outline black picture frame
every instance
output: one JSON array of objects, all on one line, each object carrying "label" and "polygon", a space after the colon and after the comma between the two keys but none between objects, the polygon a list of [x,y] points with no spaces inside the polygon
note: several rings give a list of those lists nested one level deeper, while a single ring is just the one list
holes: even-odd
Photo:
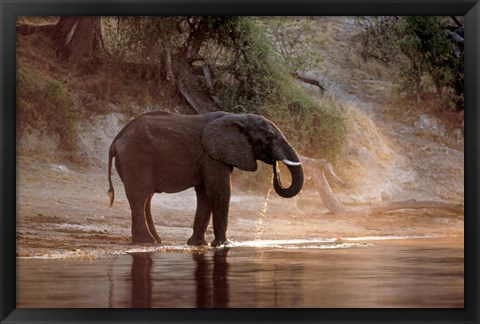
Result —
[{"label": "black picture frame", "polygon": [[[1,72],[0,95],[1,99],[0,124],[1,135],[0,148],[1,153],[0,166],[1,173],[0,202],[1,209],[0,240],[1,277],[0,288],[0,323],[95,323],[148,323],[159,322],[166,323],[209,322],[228,323],[274,322],[303,323],[310,322],[333,323],[368,322],[479,323],[479,246],[478,197],[479,129],[480,121],[478,116],[480,81],[479,65],[480,55],[480,5],[478,1],[438,0],[399,1],[375,0],[299,0],[258,0],[159,0],[78,1],[40,0],[14,1],[0,0],[1,22]],[[281,15],[297,16],[330,15],[465,15],[465,173],[465,307],[461,309],[15,309],[16,279],[15,247],[16,243],[16,169],[15,124],[15,22],[16,16],[34,16],[79,15],[244,15],[248,16]]]}]

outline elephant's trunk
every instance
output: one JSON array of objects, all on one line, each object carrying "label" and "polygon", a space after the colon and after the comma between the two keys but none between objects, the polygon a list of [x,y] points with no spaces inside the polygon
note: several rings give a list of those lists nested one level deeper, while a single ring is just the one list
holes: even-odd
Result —
[{"label": "elephant's trunk", "polygon": [[289,154],[287,154],[287,158],[281,160],[287,167],[291,173],[291,177],[292,181],[289,187],[285,188],[281,185],[280,171],[277,164],[278,160],[273,163],[274,180],[273,183],[274,184],[274,188],[278,195],[285,198],[290,198],[294,196],[299,193],[302,188],[304,181],[304,175],[302,166],[300,161],[298,157],[293,148],[289,148]]}]

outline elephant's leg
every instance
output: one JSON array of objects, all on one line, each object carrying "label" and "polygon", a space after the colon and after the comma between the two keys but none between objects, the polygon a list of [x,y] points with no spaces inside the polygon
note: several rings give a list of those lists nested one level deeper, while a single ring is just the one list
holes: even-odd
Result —
[{"label": "elephant's leg", "polygon": [[156,241],[155,237],[151,233],[148,228],[146,219],[145,210],[145,205],[151,194],[144,194],[137,192],[132,193],[127,190],[127,197],[129,201],[131,209],[132,215],[132,243],[155,243]]},{"label": "elephant's leg", "polygon": [[213,227],[215,239],[212,241],[211,245],[215,247],[228,243],[227,235],[228,217],[229,206],[230,196],[230,190],[227,198],[227,193],[223,193],[221,198],[217,198],[213,206]]},{"label": "elephant's leg", "polygon": [[220,174],[209,191],[209,197],[211,202],[213,215],[213,229],[215,238],[212,242],[211,245],[215,247],[228,243],[227,236],[228,216],[231,191],[231,169],[228,169],[228,174]]},{"label": "elephant's leg", "polygon": [[152,195],[148,197],[148,198],[145,205],[145,212],[148,229],[155,239],[157,243],[162,243],[161,239],[156,231],[151,212],[151,200],[153,196],[154,195]]},{"label": "elephant's leg", "polygon": [[187,241],[187,245],[208,245],[205,239],[205,233],[207,229],[210,220],[211,214],[211,209],[204,185],[200,185],[195,187],[197,201],[197,205],[195,217],[193,227],[193,233],[191,237]]}]

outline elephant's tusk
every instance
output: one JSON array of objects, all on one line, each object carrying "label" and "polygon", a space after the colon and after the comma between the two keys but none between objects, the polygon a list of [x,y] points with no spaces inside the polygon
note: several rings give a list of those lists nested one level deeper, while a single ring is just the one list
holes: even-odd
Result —
[{"label": "elephant's tusk", "polygon": [[301,165],[301,162],[295,162],[285,159],[283,159],[282,162],[287,165],[293,166],[297,166]]}]

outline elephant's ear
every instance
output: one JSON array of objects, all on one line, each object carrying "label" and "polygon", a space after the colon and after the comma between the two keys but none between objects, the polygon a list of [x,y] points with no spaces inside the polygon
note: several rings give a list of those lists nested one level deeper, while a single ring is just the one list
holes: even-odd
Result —
[{"label": "elephant's ear", "polygon": [[207,153],[214,159],[237,167],[246,171],[257,171],[257,163],[254,155],[252,146],[242,125],[243,123],[242,116],[236,115],[227,115],[211,122],[204,128],[202,136],[202,143]]}]

